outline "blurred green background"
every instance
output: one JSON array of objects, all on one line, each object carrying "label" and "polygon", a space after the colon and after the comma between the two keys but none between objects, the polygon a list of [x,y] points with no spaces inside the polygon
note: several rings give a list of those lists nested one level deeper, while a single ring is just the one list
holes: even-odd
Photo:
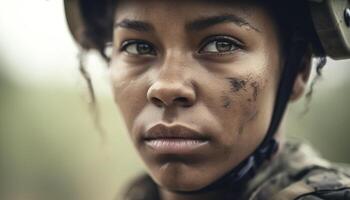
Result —
[{"label": "blurred green background", "polygon": [[[132,147],[109,90],[106,66],[94,51],[88,58],[88,68],[92,75],[98,96],[102,122],[107,134],[102,138],[95,128],[87,104],[88,97],[84,82],[78,73],[76,55],[78,50],[68,32],[63,14],[63,6],[61,1],[48,1],[0,0],[0,196],[0,200],[49,200],[62,199],[83,200],[112,199],[131,177],[135,177],[144,169]],[[350,126],[350,61],[336,62],[331,60],[325,70],[322,80],[317,84],[309,112],[303,116],[305,100],[291,105],[286,121],[287,125],[286,131],[291,136],[309,140],[325,157],[337,162],[350,162],[349,130]]]}]

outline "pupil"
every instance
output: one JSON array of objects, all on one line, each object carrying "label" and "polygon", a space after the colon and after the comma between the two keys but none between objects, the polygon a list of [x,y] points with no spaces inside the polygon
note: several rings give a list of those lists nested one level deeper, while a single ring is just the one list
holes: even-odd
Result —
[{"label": "pupil", "polygon": [[232,47],[232,45],[228,42],[223,41],[219,41],[216,43],[216,47],[220,53],[221,52],[230,51]]},{"label": "pupil", "polygon": [[137,47],[137,51],[141,54],[146,54],[150,52],[150,46],[147,44],[138,44]]}]

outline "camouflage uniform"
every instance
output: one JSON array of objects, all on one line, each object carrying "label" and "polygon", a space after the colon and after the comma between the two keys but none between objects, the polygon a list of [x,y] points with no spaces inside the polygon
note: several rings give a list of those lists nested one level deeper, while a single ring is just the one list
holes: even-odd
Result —
[{"label": "camouflage uniform", "polygon": [[[286,144],[283,150],[278,156],[257,172],[256,176],[245,185],[241,193],[236,195],[234,199],[247,200],[350,200],[350,170],[339,166],[334,165],[321,158],[309,145],[293,140],[289,140]],[[142,176],[132,184],[123,197],[117,199],[132,200],[159,200],[157,185],[147,176]]]}]

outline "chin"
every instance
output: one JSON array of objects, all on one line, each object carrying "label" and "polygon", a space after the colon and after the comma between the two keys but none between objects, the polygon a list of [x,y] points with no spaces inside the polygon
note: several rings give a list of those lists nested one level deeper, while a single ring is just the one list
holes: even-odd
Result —
[{"label": "chin", "polygon": [[166,163],[157,169],[149,171],[153,180],[161,187],[167,190],[177,192],[186,192],[199,190],[205,187],[216,180],[218,178],[215,176],[208,176],[211,174],[215,174],[205,170],[197,166],[190,166],[183,163]]}]

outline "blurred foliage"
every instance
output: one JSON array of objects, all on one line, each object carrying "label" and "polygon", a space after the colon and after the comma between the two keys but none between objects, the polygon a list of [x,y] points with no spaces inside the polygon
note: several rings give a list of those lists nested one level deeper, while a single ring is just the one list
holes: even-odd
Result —
[{"label": "blurred foliage", "polygon": [[[102,119],[103,125],[108,131],[106,138],[102,139],[96,131],[84,97],[78,89],[60,89],[53,87],[34,88],[29,86],[17,85],[9,79],[4,73],[0,73],[0,143],[0,186],[1,190],[0,199],[9,200],[53,200],[57,199],[74,200],[112,199],[115,195],[130,178],[136,176],[143,168],[128,138],[122,121],[111,97],[99,97],[99,103],[102,113]],[[305,115],[301,114],[304,107],[303,102],[291,106],[289,116],[287,120],[287,131],[290,135],[310,140],[326,157],[334,161],[350,162],[350,158],[348,154],[350,147],[348,143],[350,138],[348,131],[350,127],[350,110],[348,104],[350,100],[350,80],[342,86],[328,91],[321,90],[322,81],[318,86],[314,95],[309,113]]]}]

